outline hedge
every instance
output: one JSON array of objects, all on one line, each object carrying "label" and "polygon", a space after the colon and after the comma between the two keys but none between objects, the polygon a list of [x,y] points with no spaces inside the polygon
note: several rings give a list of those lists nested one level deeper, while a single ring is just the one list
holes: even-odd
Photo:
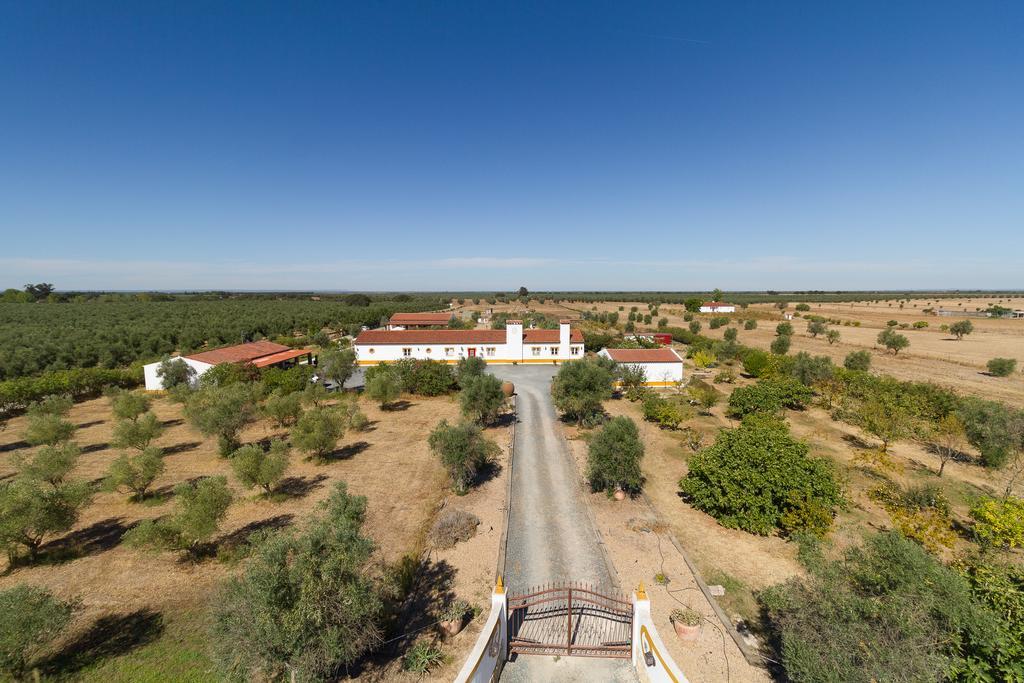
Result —
[{"label": "hedge", "polygon": [[94,368],[74,369],[45,373],[35,377],[25,377],[0,382],[0,414],[6,414],[25,408],[30,404],[51,395],[68,395],[75,399],[98,395],[105,388],[109,386],[128,388],[139,386],[144,382],[141,367],[129,369],[116,369]]}]

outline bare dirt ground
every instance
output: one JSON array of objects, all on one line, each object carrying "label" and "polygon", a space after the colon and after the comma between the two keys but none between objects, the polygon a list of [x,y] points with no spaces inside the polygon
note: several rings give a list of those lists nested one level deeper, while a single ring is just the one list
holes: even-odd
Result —
[{"label": "bare dirt ground", "polygon": [[[140,642],[120,642],[118,651],[101,650],[105,657],[127,653],[161,638],[203,639],[190,633],[202,628],[205,608],[219,582],[239,568],[215,559],[192,563],[171,552],[147,552],[118,545],[124,532],[141,519],[158,517],[175,509],[171,490],[177,483],[208,475],[226,475],[236,496],[216,541],[221,549],[238,543],[257,529],[302,524],[338,481],[347,481],[350,493],[368,497],[366,531],[378,545],[374,560],[382,564],[424,551],[426,531],[448,490],[447,476],[438,459],[429,452],[425,437],[441,418],[455,419],[459,409],[452,398],[409,397],[401,411],[382,412],[374,403],[359,401],[372,426],[365,432],[347,432],[339,448],[325,464],[312,463],[295,451],[282,490],[272,501],[240,487],[230,472],[229,461],[217,455],[215,441],[204,438],[183,422],[180,406],[160,397],[154,401],[154,411],[167,427],[158,444],[166,450],[166,472],[155,482],[156,498],[148,503],[130,503],[126,494],[99,492],[72,531],[64,537],[49,539],[36,566],[8,568],[0,577],[1,588],[24,582],[48,587],[59,597],[82,601],[64,645],[75,646],[99,624],[138,627]],[[481,606],[483,585],[490,582],[500,524],[500,506],[494,496],[504,497],[500,474],[477,492],[457,501],[481,517],[480,534],[462,547],[433,556],[451,567],[455,593]],[[73,477],[99,482],[118,453],[108,445],[113,424],[106,398],[75,404],[69,418],[79,426],[74,438],[84,451]],[[25,417],[15,417],[0,434],[0,478],[12,474],[14,457],[30,454],[31,448],[21,441]],[[260,421],[243,432],[242,440],[248,442],[281,435],[269,422]],[[198,681],[212,676],[208,662],[180,673],[164,671],[163,678]],[[106,680],[143,679],[154,676],[135,669],[129,674],[115,667],[111,672],[94,674]],[[74,664],[86,673],[104,665],[100,660]],[[500,444],[508,443],[506,427],[489,435]]]}]

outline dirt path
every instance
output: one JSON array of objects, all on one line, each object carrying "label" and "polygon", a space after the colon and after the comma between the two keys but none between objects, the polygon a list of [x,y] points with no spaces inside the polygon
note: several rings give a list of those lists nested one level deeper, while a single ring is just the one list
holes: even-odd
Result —
[{"label": "dirt path", "polygon": [[[617,590],[617,582],[605,559],[601,538],[587,513],[571,457],[557,428],[557,419],[550,395],[550,382],[556,370],[554,366],[502,366],[489,369],[497,377],[516,383],[518,409],[505,578],[511,592],[516,592],[544,582],[583,581]],[[521,656],[508,663],[502,676],[502,681],[635,681],[635,675],[628,661],[569,657]]]}]

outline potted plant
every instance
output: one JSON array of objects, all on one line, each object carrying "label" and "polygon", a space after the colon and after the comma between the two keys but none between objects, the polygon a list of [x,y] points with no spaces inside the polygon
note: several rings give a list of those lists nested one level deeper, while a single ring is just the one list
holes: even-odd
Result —
[{"label": "potted plant", "polygon": [[455,600],[444,609],[439,616],[439,622],[442,630],[447,637],[453,637],[461,631],[465,623],[467,614],[471,612],[471,608],[469,604],[462,600]]},{"label": "potted plant", "polygon": [[691,608],[674,609],[670,614],[670,620],[678,637],[684,641],[695,641],[699,634],[702,618],[701,614]]},{"label": "potted plant", "polygon": [[625,499],[627,494],[624,490],[621,485],[620,486],[616,486],[615,490],[613,494],[615,500],[621,501]]}]

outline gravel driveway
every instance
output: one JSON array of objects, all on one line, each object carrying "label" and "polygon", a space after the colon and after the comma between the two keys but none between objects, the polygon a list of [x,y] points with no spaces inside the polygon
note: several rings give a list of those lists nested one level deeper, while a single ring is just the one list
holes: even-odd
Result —
[{"label": "gravel driveway", "polygon": [[[544,582],[584,581],[615,591],[620,590],[602,552],[601,539],[589,517],[570,453],[558,429],[557,418],[550,396],[550,382],[558,368],[546,366],[492,366],[487,370],[501,379],[515,383],[518,408],[506,561],[504,576],[509,589],[514,593]],[[506,665],[501,681],[636,681],[635,674],[627,660],[538,656],[520,656]]]}]

